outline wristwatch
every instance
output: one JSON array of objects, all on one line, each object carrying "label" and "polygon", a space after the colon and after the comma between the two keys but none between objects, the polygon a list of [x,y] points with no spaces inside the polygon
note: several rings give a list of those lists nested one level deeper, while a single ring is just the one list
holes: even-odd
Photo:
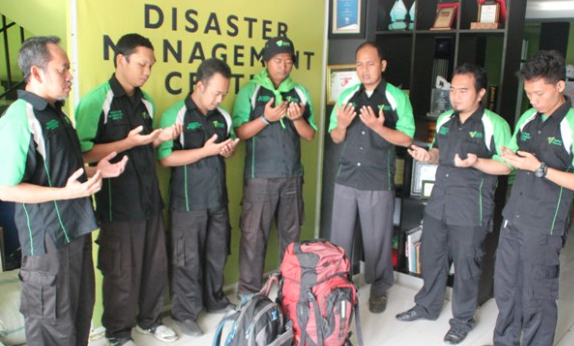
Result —
[{"label": "wristwatch", "polygon": [[541,163],[540,167],[536,169],[534,173],[536,177],[541,178],[545,177],[547,173],[547,166],[545,162],[541,162]]}]

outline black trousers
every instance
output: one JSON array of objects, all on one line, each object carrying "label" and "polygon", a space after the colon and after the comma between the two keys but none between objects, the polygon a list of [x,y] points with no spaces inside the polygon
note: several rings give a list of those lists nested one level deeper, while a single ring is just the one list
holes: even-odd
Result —
[{"label": "black trousers", "polygon": [[560,267],[559,257],[562,246],[562,236],[546,234],[518,229],[506,222],[502,225],[496,256],[494,280],[494,293],[499,312],[495,327],[493,340],[496,346],[512,346],[519,345],[522,333],[522,346],[545,346],[554,344],[554,338],[557,321],[557,305]]},{"label": "black trousers", "polygon": [[454,265],[454,278],[452,304],[452,311],[453,317],[450,321],[450,326],[463,330],[471,330],[475,324],[473,317],[476,312],[482,260],[484,256],[483,244],[488,231],[485,226],[473,227],[452,226],[425,214],[421,242],[421,260],[422,276],[424,283],[422,288],[415,297],[416,308],[428,318],[435,319],[439,316],[444,301],[447,282],[451,261]]},{"label": "black trousers", "polygon": [[45,241],[46,247],[46,254],[37,256],[23,256],[20,277],[22,281],[21,306],[20,310],[25,318],[26,340],[28,346],[84,346],[88,344],[92,316],[95,297],[95,285],[91,234],[70,240],[71,242],[57,250],[47,234]]},{"label": "black trousers", "polygon": [[102,324],[106,328],[106,337],[130,337],[132,328],[136,322],[141,327],[145,329],[150,328],[160,323],[160,316],[163,306],[164,291],[167,281],[167,262],[165,236],[162,217],[159,213],[148,220],[136,222],[123,222],[115,221],[102,223],[98,242],[100,246],[98,260],[98,266],[103,275],[103,309]]},{"label": "black trousers", "polygon": [[331,241],[335,244],[342,247],[351,259],[352,253],[355,226],[356,220],[360,220],[365,260],[365,276],[366,282],[371,284],[370,296],[382,296],[394,284],[394,276],[392,260],[392,248],[393,218],[395,194],[392,190],[381,191],[359,190],[335,183],[332,219]]},{"label": "black trousers", "polygon": [[286,248],[291,242],[298,241],[304,218],[304,214],[302,190],[302,177],[294,178],[246,179],[244,183],[244,193],[242,201],[242,210],[240,223],[242,235],[240,242],[239,264],[240,276],[238,286],[238,294],[248,294],[257,292],[261,289],[263,276],[267,245],[273,220],[276,220],[280,251],[280,260],[282,259]]},{"label": "black trousers", "polygon": [[172,259],[173,270],[172,279],[172,308],[171,315],[176,320],[197,319],[199,313],[204,306],[208,310],[219,310],[230,304],[223,291],[224,279],[224,269],[230,246],[230,228],[228,211],[227,207],[185,212],[171,211]]}]

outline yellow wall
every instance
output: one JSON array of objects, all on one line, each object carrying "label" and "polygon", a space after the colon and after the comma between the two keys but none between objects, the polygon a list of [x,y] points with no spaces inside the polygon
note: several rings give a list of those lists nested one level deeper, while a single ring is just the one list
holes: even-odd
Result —
[{"label": "yellow wall", "polygon": [[[292,73],[292,77],[310,90],[317,124],[321,123],[321,95],[323,80],[324,2],[309,2],[305,0],[292,0],[279,6],[277,2],[265,0],[251,0],[248,7],[243,1],[225,0],[214,2],[179,0],[164,1],[114,0],[78,1],[78,78],[74,86],[79,89],[80,97],[96,86],[108,80],[113,72],[113,53],[106,42],[115,42],[125,33],[136,32],[150,38],[155,48],[156,61],[151,77],[143,88],[153,97],[158,107],[156,122],[169,106],[185,97],[190,90],[190,73],[195,72],[203,58],[217,57],[227,61],[235,74],[227,97],[223,103],[224,107],[231,110],[237,90],[249,80],[250,76],[262,70],[261,62],[255,60],[252,52],[259,53],[268,37],[276,36],[279,31],[286,31],[299,53],[299,65]],[[232,237],[231,252],[225,274],[227,285],[238,280],[239,220],[243,181],[244,144],[240,144],[237,154],[227,162],[227,176]],[[317,177],[319,150],[319,141],[317,137],[314,141],[302,143],[302,159],[305,169],[304,197],[306,216],[302,239],[314,238],[316,198],[318,186]],[[266,272],[278,268],[277,237],[272,235],[267,256]],[[160,179],[164,201],[168,201],[169,170],[160,169]],[[94,325],[100,325],[101,305],[100,292],[94,316]],[[182,55],[172,53],[173,49],[180,51]]]}]

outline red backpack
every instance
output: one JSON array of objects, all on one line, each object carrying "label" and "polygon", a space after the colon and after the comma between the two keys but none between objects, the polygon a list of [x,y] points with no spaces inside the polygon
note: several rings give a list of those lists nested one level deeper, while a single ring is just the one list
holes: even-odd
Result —
[{"label": "red backpack", "polygon": [[279,297],[285,316],[293,322],[294,338],[294,344],[298,346],[333,346],[350,345],[350,327],[353,313],[355,313],[358,344],[362,345],[362,340],[357,311],[358,307],[357,290],[350,279],[350,264],[343,249],[325,240],[319,240],[291,243],[287,248],[280,267],[282,279],[282,286],[279,293]]}]

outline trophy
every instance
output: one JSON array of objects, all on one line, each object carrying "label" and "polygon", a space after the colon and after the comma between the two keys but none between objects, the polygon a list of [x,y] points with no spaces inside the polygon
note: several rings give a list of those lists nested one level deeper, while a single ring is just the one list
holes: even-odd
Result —
[{"label": "trophy", "polygon": [[416,0],[412,5],[409,11],[409,15],[410,21],[408,25],[408,29],[411,30],[415,29],[414,28],[415,16],[415,12]]},{"label": "trophy", "polygon": [[407,28],[406,20],[407,10],[402,0],[396,0],[396,1],[391,10],[390,13],[392,23],[389,26],[389,30],[403,30]]}]

